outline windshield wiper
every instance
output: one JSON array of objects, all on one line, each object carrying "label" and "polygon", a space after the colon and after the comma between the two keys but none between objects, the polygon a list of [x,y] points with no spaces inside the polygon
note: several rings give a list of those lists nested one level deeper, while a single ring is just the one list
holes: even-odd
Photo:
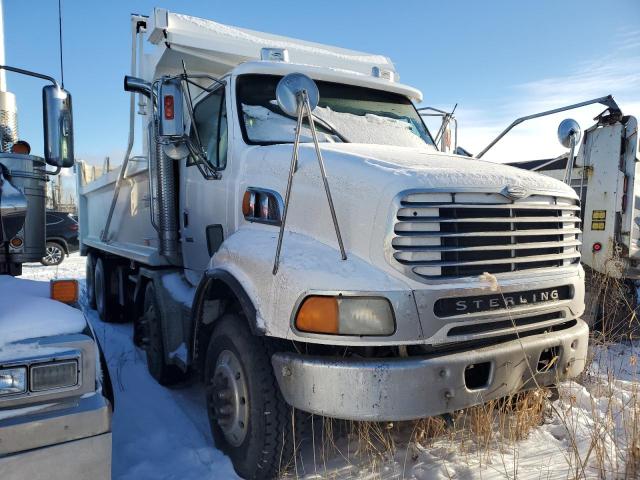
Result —
[{"label": "windshield wiper", "polygon": [[[343,143],[352,143],[348,139],[337,130],[335,126],[334,126],[328,121],[320,117],[313,113],[312,112],[313,119],[318,123],[328,130],[334,135],[338,137]],[[304,119],[308,122],[308,119]]]}]

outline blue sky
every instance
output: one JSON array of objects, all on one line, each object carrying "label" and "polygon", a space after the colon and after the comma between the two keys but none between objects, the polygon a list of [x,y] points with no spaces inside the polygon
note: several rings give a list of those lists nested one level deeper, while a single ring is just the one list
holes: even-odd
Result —
[{"label": "blue sky", "polygon": [[[278,1],[122,1],[63,0],[64,32],[65,86],[73,93],[77,157],[99,163],[106,154],[119,164],[127,141],[128,97],[122,89],[122,76],[128,72],[130,57],[129,13],[150,14],[154,6],[243,27],[390,56],[400,73],[401,81],[423,90],[426,104],[450,108],[457,102],[461,144],[475,153],[517,116],[612,92],[625,113],[640,115],[640,0],[529,1],[392,1],[326,0],[322,2]],[[59,77],[57,25],[57,0],[4,0],[7,63]],[[563,153],[554,136],[558,122],[570,114],[585,128],[591,125],[590,119],[602,109],[595,107],[579,112],[561,115],[518,128],[492,155],[495,160],[536,158]],[[38,154],[42,149],[40,82],[9,74],[9,89],[18,96],[21,137],[29,140]]]}]

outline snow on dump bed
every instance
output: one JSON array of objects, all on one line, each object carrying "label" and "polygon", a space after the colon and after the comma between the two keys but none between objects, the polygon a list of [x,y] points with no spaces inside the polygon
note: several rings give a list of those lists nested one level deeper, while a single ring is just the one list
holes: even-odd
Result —
[{"label": "snow on dump bed", "polygon": [[[371,54],[257,31],[221,24],[214,21],[176,13],[170,13],[168,19],[167,39],[170,44],[175,43],[188,47],[195,47],[205,42],[208,53],[212,55],[225,54],[233,58],[239,63],[245,59],[259,59],[261,48],[280,48],[289,50],[291,62],[346,69],[369,75],[373,66],[377,66],[392,70],[396,70],[389,58],[382,55]],[[181,34],[174,38],[172,33]]]},{"label": "snow on dump bed", "polygon": [[15,350],[16,346],[10,346],[11,343],[24,341],[29,339],[82,332],[86,325],[85,318],[79,310],[67,305],[49,298],[49,282],[43,282],[16,278],[6,275],[0,275],[0,293],[2,300],[2,308],[0,308],[0,355],[7,350]]}]

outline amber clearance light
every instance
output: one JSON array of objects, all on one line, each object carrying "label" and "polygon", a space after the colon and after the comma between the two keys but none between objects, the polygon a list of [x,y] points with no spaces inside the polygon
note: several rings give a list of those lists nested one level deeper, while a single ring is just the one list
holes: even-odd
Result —
[{"label": "amber clearance light", "polygon": [[71,304],[76,303],[78,299],[79,286],[77,280],[66,279],[50,280],[50,298],[64,303]]}]

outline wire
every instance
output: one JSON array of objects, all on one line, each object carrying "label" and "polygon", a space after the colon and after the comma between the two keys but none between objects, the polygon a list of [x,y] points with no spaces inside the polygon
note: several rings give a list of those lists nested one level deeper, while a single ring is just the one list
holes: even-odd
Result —
[{"label": "wire", "polygon": [[60,61],[61,81],[61,85],[64,89],[64,78],[63,55],[63,48],[62,25],[62,15],[61,0],[58,0],[58,5],[59,27],[59,51]]}]

